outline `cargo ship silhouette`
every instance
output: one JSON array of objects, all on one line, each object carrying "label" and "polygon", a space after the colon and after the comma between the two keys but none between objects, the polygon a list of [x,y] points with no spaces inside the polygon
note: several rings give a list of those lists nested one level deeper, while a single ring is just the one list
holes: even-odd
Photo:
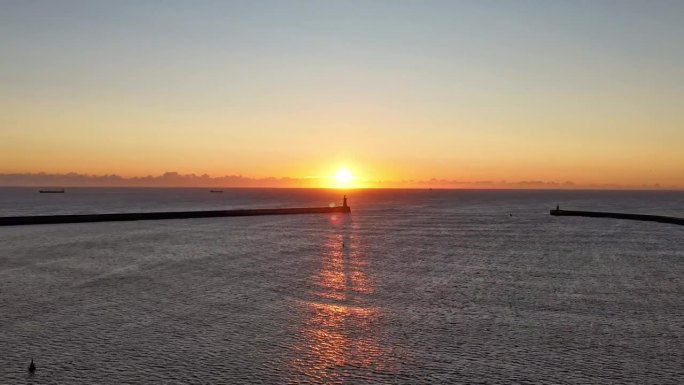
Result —
[{"label": "cargo ship silhouette", "polygon": [[65,189],[63,188],[59,189],[43,189],[39,190],[39,193],[65,193]]}]

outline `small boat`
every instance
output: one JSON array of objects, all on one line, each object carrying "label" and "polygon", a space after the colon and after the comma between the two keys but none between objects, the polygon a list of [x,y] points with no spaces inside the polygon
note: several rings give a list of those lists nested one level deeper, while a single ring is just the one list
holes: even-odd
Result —
[{"label": "small boat", "polygon": [[62,187],[62,189],[45,189],[39,190],[39,193],[65,193],[65,191]]},{"label": "small boat", "polygon": [[221,190],[210,190],[211,193],[222,193],[225,191]]}]

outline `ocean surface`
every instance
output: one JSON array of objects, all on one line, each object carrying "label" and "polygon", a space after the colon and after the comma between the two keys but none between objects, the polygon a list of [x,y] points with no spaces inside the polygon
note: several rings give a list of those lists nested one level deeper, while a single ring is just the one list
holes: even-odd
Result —
[{"label": "ocean surface", "polygon": [[[206,384],[259,383],[364,384],[528,383],[569,384],[684,384],[684,226],[612,219],[549,216],[551,207],[684,216],[684,192],[644,191],[347,190],[352,215],[304,215],[0,227],[0,384]],[[1,188],[0,216],[264,207],[323,206],[341,202],[342,190],[227,189],[222,193],[209,193],[208,189],[67,189],[66,194],[40,194],[29,188]],[[39,370],[30,377],[25,370],[33,357]]]}]

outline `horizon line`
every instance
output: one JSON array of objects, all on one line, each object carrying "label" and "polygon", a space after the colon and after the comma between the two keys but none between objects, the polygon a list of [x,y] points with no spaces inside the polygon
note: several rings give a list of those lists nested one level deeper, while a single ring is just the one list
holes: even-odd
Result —
[{"label": "horizon line", "polygon": [[317,176],[297,177],[252,177],[240,175],[228,175],[212,177],[207,174],[181,174],[177,172],[166,172],[157,176],[153,175],[125,177],[115,174],[82,174],[74,172],[62,173],[32,172],[17,172],[13,173],[0,173],[0,187],[116,187],[127,188],[138,187],[161,188],[302,188],[337,189],[411,189],[474,190],[478,189],[489,190],[670,190],[675,191],[684,190],[684,186],[659,184],[579,183],[571,181],[520,180],[516,181],[500,180],[464,180],[437,178],[414,180],[384,180],[356,179],[353,184],[338,186],[325,185],[334,177]]}]

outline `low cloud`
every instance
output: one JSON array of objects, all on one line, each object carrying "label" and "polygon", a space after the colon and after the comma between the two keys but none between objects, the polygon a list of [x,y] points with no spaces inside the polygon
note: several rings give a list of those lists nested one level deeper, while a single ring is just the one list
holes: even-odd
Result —
[{"label": "low cloud", "polygon": [[39,187],[47,186],[64,187],[201,187],[314,187],[314,180],[303,178],[253,178],[240,175],[233,175],[218,177],[212,177],[206,174],[199,175],[193,174],[180,174],[176,172],[167,172],[159,176],[132,177],[128,178],[114,174],[108,175],[90,175],[74,173],[60,174],[38,173],[24,173],[0,174],[0,186],[16,186]]}]

